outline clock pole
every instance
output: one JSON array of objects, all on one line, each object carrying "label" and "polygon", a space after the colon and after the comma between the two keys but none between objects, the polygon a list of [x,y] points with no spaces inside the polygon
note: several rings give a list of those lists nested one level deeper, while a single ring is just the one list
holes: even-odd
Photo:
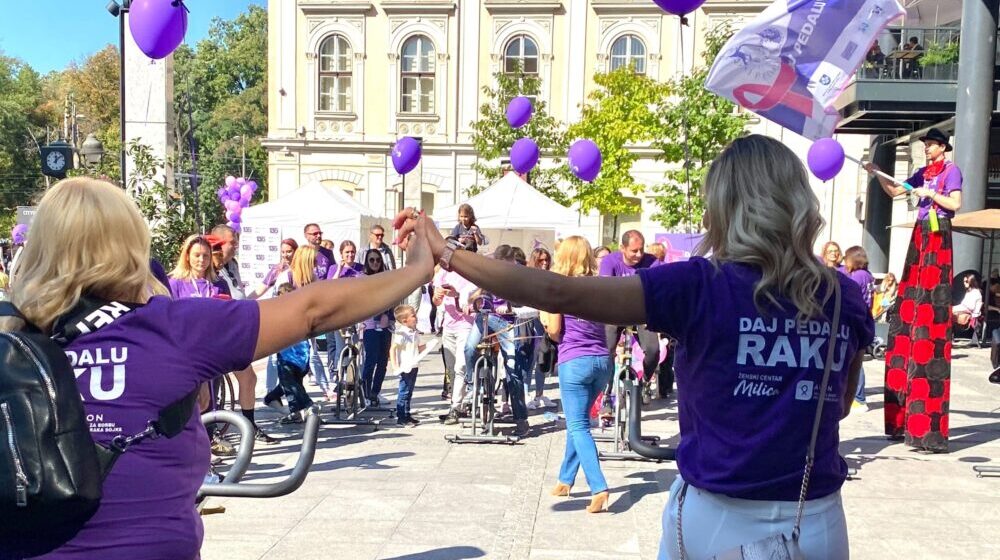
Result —
[{"label": "clock pole", "polygon": [[110,0],[106,8],[110,14],[118,19],[119,23],[119,70],[120,76],[119,93],[120,143],[120,159],[121,185],[123,189],[127,188],[126,173],[126,142],[125,73],[125,15],[129,12],[131,0],[122,0],[120,5],[117,0]]}]

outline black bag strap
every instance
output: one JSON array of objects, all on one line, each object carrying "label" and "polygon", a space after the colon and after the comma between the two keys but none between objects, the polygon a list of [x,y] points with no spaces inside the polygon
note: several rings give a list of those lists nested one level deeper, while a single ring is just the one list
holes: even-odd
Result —
[{"label": "black bag strap", "polygon": [[22,320],[25,324],[25,326],[22,330],[36,334],[42,332],[37,327],[26,318],[14,304],[8,301],[2,301],[0,304],[0,317],[12,317]]},{"label": "black bag strap", "polygon": [[52,340],[64,347],[79,336],[91,333],[114,322],[130,312],[141,307],[142,304],[103,300],[95,297],[85,295],[80,297],[78,303],[71,309],[58,318],[53,324],[51,336]]}]

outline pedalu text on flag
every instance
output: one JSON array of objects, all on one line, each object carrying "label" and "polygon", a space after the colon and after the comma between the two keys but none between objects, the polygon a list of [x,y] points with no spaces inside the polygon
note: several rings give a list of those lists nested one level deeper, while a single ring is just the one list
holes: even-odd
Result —
[{"label": "pedalu text on flag", "polygon": [[730,38],[713,64],[706,81],[706,88],[792,131],[814,140],[832,136],[840,115],[832,106],[866,56],[868,50],[879,34],[891,22],[906,13],[897,0],[778,0]]}]

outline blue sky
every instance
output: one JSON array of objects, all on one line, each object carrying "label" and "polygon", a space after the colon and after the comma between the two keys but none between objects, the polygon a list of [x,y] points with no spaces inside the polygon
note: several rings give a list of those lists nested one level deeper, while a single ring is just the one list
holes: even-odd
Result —
[{"label": "blue sky", "polygon": [[[80,61],[110,43],[118,45],[118,22],[106,10],[107,0],[0,0],[0,52],[21,59],[43,74],[64,68],[71,61]],[[216,17],[230,19],[245,11],[250,4],[266,5],[266,0],[185,0],[190,11],[186,41],[192,44],[206,36],[212,19]],[[13,16],[19,10],[21,15]]]}]

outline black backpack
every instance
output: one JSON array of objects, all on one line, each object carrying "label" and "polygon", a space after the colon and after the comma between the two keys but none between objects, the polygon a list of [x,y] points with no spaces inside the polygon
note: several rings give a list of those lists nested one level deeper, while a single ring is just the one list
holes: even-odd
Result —
[{"label": "black backpack", "polygon": [[117,458],[133,443],[161,435],[173,437],[182,431],[193,410],[196,391],[164,409],[145,431],[133,436],[117,436],[109,448],[95,443],[91,436],[73,369],[62,348],[74,338],[111,322],[132,310],[135,306],[84,297],[76,308],[56,322],[50,338],[27,321],[13,304],[0,301],[0,316],[16,317],[25,321],[27,327],[17,332],[0,332],[0,521],[0,557],[39,554],[50,551],[72,538],[97,510],[102,494],[102,484]]}]

